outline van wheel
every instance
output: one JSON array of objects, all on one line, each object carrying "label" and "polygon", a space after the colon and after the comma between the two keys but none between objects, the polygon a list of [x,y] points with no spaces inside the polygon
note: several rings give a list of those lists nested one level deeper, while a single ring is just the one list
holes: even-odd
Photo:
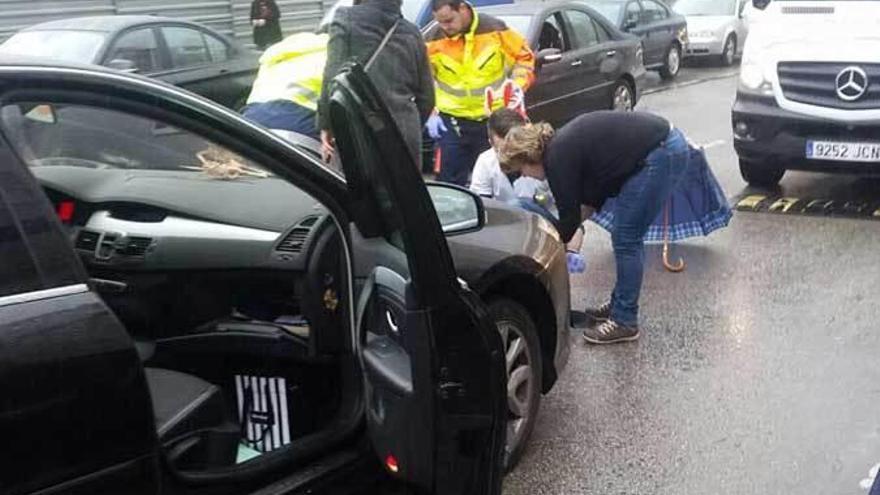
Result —
[{"label": "van wheel", "polygon": [[667,80],[674,79],[680,73],[682,58],[682,50],[680,45],[675,41],[670,47],[666,53],[664,65],[660,70],[660,74],[662,78]]},{"label": "van wheel", "polygon": [[617,111],[633,111],[635,104],[634,90],[626,80],[621,79],[616,83],[612,92],[611,109]]},{"label": "van wheel", "polygon": [[723,50],[720,56],[720,62],[723,66],[728,67],[734,64],[738,46],[736,35],[730,34],[725,41]]},{"label": "van wheel", "polygon": [[534,428],[541,399],[542,375],[542,355],[536,326],[527,310],[521,305],[510,299],[495,299],[489,306],[489,312],[502,338],[505,350],[506,360],[508,410],[504,462],[505,471],[509,471],[515,467],[524,452],[528,440]]},{"label": "van wheel", "polygon": [[740,159],[739,163],[741,175],[746,182],[751,185],[760,187],[771,188],[776,187],[785,173],[785,169],[769,165],[763,162],[758,162],[748,161]]}]

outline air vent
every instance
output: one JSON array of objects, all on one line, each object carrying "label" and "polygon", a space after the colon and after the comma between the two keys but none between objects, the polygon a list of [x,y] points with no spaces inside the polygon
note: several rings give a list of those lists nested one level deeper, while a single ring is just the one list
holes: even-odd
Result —
[{"label": "air vent", "polygon": [[278,245],[277,250],[278,251],[297,253],[301,252],[310,232],[310,228],[298,226],[293,229],[290,232]]},{"label": "air vent", "polygon": [[84,230],[81,230],[78,235],[75,244],[76,248],[90,251],[94,251],[97,246],[98,240],[100,235],[98,233]]},{"label": "air vent", "polygon": [[152,244],[152,239],[144,237],[129,237],[124,248],[117,250],[119,254],[130,256],[144,256]]},{"label": "air vent", "polygon": [[312,216],[305,219],[300,222],[298,226],[305,227],[310,227],[314,226],[320,217],[316,216]]},{"label": "air vent", "polygon": [[802,6],[792,6],[790,7],[782,7],[782,14],[821,14],[826,15],[835,13],[835,7],[824,7]]}]

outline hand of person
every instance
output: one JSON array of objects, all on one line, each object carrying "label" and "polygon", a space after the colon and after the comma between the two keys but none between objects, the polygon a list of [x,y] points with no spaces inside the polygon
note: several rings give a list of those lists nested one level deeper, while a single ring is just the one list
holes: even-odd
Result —
[{"label": "hand of person", "polygon": [[426,128],[430,137],[435,140],[439,140],[442,136],[448,130],[444,123],[442,118],[439,114],[435,112],[428,119],[425,125]]},{"label": "hand of person", "polygon": [[579,253],[568,251],[566,257],[567,255],[567,265],[569,273],[576,274],[583,273],[586,269],[586,261],[583,255]]},{"label": "hand of person", "polygon": [[335,145],[333,137],[331,133],[327,130],[322,130],[320,135],[321,139],[321,147],[322,157],[325,163],[330,163],[335,153]]}]

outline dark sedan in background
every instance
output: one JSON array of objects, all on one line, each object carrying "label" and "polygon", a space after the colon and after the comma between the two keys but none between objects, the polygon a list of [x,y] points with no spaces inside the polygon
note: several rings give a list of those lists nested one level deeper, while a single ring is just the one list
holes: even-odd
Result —
[{"label": "dark sedan in background", "polygon": [[558,127],[584,112],[605,109],[632,110],[638,99],[641,82],[645,74],[640,41],[636,37],[621,32],[594,10],[579,3],[538,3],[525,2],[483,8],[479,11],[495,16],[526,36],[537,55],[538,63],[536,82],[527,93],[528,113],[533,120],[544,120]]},{"label": "dark sedan in background", "polygon": [[240,109],[245,103],[258,69],[258,54],[235,41],[203,25],[167,18],[151,16],[101,16],[45,22],[20,31],[0,45],[0,54],[46,57],[69,62],[94,64],[153,77],[184,88],[233,109]]},{"label": "dark sedan in background", "polygon": [[659,0],[582,0],[601,13],[614,24],[622,30],[639,36],[643,41],[645,66],[650,69],[659,71],[663,79],[674,79],[680,71],[683,51],[687,44],[687,23],[685,17],[675,12],[663,2]]}]

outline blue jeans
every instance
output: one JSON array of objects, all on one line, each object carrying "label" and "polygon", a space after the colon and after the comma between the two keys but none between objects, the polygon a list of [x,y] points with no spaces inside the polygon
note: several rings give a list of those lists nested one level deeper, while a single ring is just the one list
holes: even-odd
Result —
[{"label": "blue jeans", "polygon": [[272,100],[272,101],[250,104],[243,108],[241,112],[244,117],[269,129],[281,129],[305,135],[320,140],[320,135],[317,127],[316,112],[287,100]]},{"label": "blue jeans", "polygon": [[612,243],[616,262],[617,280],[612,296],[611,319],[619,324],[634,326],[638,324],[639,300],[643,277],[644,253],[644,236],[652,223],[661,211],[676,185],[687,170],[689,157],[687,141],[681,131],[673,129],[666,140],[648,155],[643,169],[626,181],[621,189],[614,206],[615,225],[612,234]]}]

